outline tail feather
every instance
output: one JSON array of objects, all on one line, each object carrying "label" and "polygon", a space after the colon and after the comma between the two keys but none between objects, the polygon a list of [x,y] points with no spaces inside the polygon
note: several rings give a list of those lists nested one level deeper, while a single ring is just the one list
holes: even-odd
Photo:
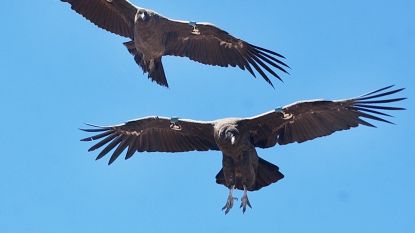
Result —
[{"label": "tail feather", "polygon": [[168,83],[166,78],[162,62],[161,61],[161,57],[156,60],[154,60],[154,67],[152,67],[149,71],[149,73],[148,78],[160,85],[163,86],[168,87]]},{"label": "tail feather", "polygon": [[[255,191],[276,182],[281,179],[285,177],[284,176],[280,171],[279,173],[279,167],[261,158],[259,158],[257,171],[256,176],[256,181],[254,186],[249,188],[249,191]],[[223,169],[221,169],[216,176],[216,182],[217,184],[221,184],[227,186],[223,171]],[[244,189],[241,187],[236,187],[239,189]]]},{"label": "tail feather", "polygon": [[162,86],[168,87],[168,83],[165,74],[163,66],[161,59],[161,57],[157,59],[150,61],[146,60],[143,58],[143,54],[138,51],[137,50],[133,41],[129,41],[124,43],[129,52],[133,55],[136,62],[142,69],[144,73],[148,73],[148,78],[153,81]]},{"label": "tail feather", "polygon": [[254,186],[252,190],[249,191],[253,191],[261,189],[261,188],[269,185],[276,182],[281,179],[285,177],[284,176],[280,171],[279,173],[279,167],[261,158],[259,158],[257,170],[255,188]]},{"label": "tail feather", "polygon": [[223,171],[223,169],[221,169],[218,173],[215,178],[216,178],[216,182],[217,184],[221,184],[227,186]]}]

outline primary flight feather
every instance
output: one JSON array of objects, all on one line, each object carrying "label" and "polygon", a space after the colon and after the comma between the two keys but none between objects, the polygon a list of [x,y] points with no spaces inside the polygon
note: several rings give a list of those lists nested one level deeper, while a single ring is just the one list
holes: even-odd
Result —
[{"label": "primary flight feather", "polygon": [[272,87],[273,85],[266,72],[282,81],[281,77],[276,73],[275,69],[287,73],[288,66],[280,60],[283,56],[273,51],[256,46],[234,37],[225,31],[211,24],[186,21],[171,20],[151,10],[138,7],[126,0],[60,0],[70,4],[71,8],[99,27],[116,34],[132,40],[124,43],[138,65],[142,68],[144,73],[148,73],[148,78],[160,85],[168,87],[168,83],[165,74],[162,62],[162,57],[168,55],[185,57],[204,64],[225,67],[238,67],[249,72],[255,77],[257,71]]},{"label": "primary flight feather", "polygon": [[103,148],[96,158],[100,159],[113,150],[109,163],[113,163],[123,151],[127,151],[125,157],[127,159],[137,152],[178,152],[215,150],[223,152],[222,168],[216,176],[216,182],[229,188],[229,196],[223,209],[227,214],[232,207],[234,200],[233,189],[245,190],[240,204],[244,213],[247,207],[251,206],[247,196],[247,191],[254,191],[278,181],[284,177],[277,166],[266,161],[259,157],[256,151],[256,147],[265,148],[297,142],[300,143],[320,137],[329,135],[337,131],[346,130],[362,125],[373,127],[375,126],[366,120],[380,121],[390,123],[385,117],[391,117],[383,111],[390,110],[404,110],[404,108],[383,105],[404,100],[406,98],[386,98],[403,90],[389,86],[356,98],[336,101],[319,100],[298,102],[251,118],[231,118],[212,121],[198,121],[175,118],[157,117],[147,117],[130,121],[124,124],[106,127],[94,126],[90,129],[82,130],[98,134],[81,140],[90,141],[100,140],[88,150],[92,151]]}]

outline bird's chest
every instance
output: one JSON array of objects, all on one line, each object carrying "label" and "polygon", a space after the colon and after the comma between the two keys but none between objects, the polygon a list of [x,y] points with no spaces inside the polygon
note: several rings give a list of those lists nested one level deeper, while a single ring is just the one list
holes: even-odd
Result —
[{"label": "bird's chest", "polygon": [[147,59],[152,59],[160,57],[164,54],[165,47],[163,41],[163,32],[156,26],[152,24],[145,24],[138,22],[135,27],[134,34],[134,39],[135,45],[137,50],[144,54]]},{"label": "bird's chest", "polygon": [[248,140],[243,140],[245,139],[239,140],[234,144],[232,144],[228,141],[224,141],[219,139],[218,141],[217,139],[217,144],[220,150],[225,154],[231,157],[235,160],[239,160],[243,155],[245,151],[251,150],[253,147]]},{"label": "bird's chest", "polygon": [[237,145],[233,145],[223,144],[222,145],[218,144],[218,146],[222,152],[228,156],[233,158],[235,160],[239,160],[241,158],[243,150],[242,152],[241,148]]}]

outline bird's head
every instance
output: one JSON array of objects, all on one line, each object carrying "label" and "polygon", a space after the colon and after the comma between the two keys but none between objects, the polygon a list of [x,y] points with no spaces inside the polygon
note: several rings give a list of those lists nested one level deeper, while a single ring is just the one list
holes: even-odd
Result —
[{"label": "bird's head", "polygon": [[150,15],[149,14],[146,10],[142,9],[140,10],[139,10],[136,16],[136,20],[142,21],[145,22],[149,20],[150,19]]},{"label": "bird's head", "polygon": [[231,145],[235,145],[239,138],[239,131],[234,127],[230,127],[226,129],[224,133],[224,137],[225,141],[229,142]]}]

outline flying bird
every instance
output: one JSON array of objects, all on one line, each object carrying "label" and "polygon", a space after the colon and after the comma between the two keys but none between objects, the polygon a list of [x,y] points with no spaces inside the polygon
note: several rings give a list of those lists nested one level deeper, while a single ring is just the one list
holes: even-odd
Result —
[{"label": "flying bird", "polygon": [[366,119],[391,123],[385,117],[391,117],[382,110],[404,110],[404,108],[387,106],[385,104],[401,101],[407,98],[394,98],[388,97],[403,90],[389,86],[355,98],[335,101],[319,100],[298,102],[249,118],[231,118],[212,121],[197,121],[177,118],[157,117],[147,117],[130,121],[120,125],[104,127],[91,125],[91,129],[81,129],[87,132],[97,133],[95,135],[81,140],[88,141],[100,140],[88,150],[93,151],[104,146],[96,159],[100,159],[115,148],[109,160],[110,165],[126,150],[125,159],[129,159],[136,152],[179,152],[215,150],[222,152],[222,168],[216,176],[216,182],[225,186],[230,190],[224,209],[226,215],[234,204],[233,190],[243,190],[241,201],[242,211],[246,211],[247,206],[251,207],[247,194],[248,191],[255,191],[276,182],[284,177],[277,166],[259,157],[255,148],[269,148],[277,145],[284,145],[295,142],[300,143],[320,137],[326,136],[338,131],[347,130],[362,125],[373,127]]},{"label": "flying bird", "polygon": [[238,67],[243,70],[247,70],[252,75],[256,77],[255,69],[272,87],[273,85],[265,71],[282,81],[281,77],[277,74],[275,69],[287,73],[288,66],[282,61],[283,56],[270,50],[256,46],[235,37],[223,30],[211,24],[187,21],[173,20],[163,16],[151,10],[135,6],[127,0],[60,0],[70,4],[71,8],[99,27],[113,33],[131,39],[123,44],[134,57],[135,62],[141,67],[144,73],[148,73],[148,78],[160,85],[168,87],[168,83],[165,74],[162,62],[162,57],[167,55],[185,57],[203,64],[225,67]]}]

